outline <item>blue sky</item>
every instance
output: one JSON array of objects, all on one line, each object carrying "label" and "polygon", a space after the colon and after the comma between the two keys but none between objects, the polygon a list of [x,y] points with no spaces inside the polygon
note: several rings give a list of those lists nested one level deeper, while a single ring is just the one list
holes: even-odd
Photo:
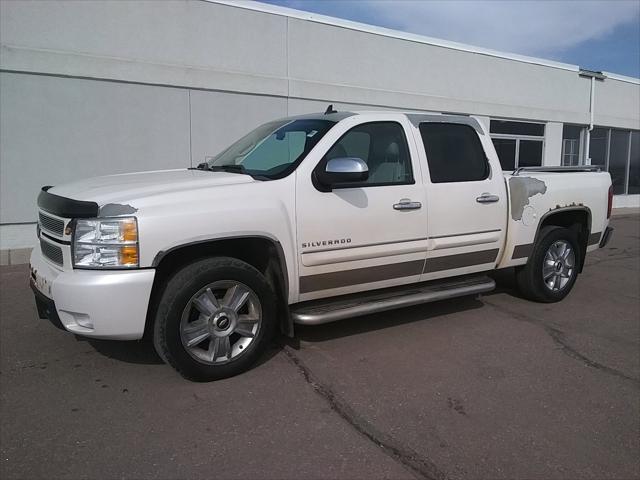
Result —
[{"label": "blue sky", "polygon": [[389,0],[263,0],[269,3],[423,35],[509,52],[556,60],[595,70],[607,71],[640,78],[640,0]]}]

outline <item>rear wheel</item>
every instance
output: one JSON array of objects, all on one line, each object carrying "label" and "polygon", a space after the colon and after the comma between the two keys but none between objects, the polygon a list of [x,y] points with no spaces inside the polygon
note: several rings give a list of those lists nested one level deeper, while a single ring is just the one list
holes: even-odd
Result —
[{"label": "rear wheel", "polygon": [[533,251],[526,265],[517,271],[517,279],[520,290],[529,299],[540,302],[548,303],[560,301],[567,296],[573,287],[577,278],[581,252],[577,236],[573,230],[561,227],[544,227],[540,234]]},{"label": "rear wheel", "polygon": [[169,280],[160,301],[154,327],[154,344],[160,356],[187,378],[200,381],[208,381],[236,375],[250,368],[267,346],[274,332],[276,299],[271,287],[263,275],[253,267],[236,259],[219,257],[197,261],[176,272]]}]

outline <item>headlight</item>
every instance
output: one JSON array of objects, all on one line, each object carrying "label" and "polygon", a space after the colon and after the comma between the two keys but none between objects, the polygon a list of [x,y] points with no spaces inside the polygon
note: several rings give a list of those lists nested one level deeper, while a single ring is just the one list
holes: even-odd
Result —
[{"label": "headlight", "polygon": [[80,219],[76,221],[73,239],[73,259],[74,267],[97,268],[136,268],[139,264],[139,255],[137,221],[135,217],[123,217],[121,218],[97,219]]}]

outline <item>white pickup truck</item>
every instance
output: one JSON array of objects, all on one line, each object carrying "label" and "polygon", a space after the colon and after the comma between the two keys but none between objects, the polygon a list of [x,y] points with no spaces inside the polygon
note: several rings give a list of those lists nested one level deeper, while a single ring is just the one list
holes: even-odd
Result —
[{"label": "white pickup truck", "polygon": [[186,378],[210,381],[242,372],[254,363],[277,329],[292,336],[294,323],[313,325],[389,309],[489,291],[496,285],[486,272],[515,266],[521,292],[534,301],[555,302],[567,296],[584,264],[585,254],[606,244],[612,231],[609,225],[612,196],[610,175],[595,168],[532,168],[503,173],[487,131],[473,116],[385,112],[335,112],[331,107],[324,113],[285,118],[262,125],[198,168],[104,176],[42,189],[39,195],[38,243],[31,256],[31,280],[40,316],[75,334],[94,338],[129,340],[152,337],[158,354]]}]

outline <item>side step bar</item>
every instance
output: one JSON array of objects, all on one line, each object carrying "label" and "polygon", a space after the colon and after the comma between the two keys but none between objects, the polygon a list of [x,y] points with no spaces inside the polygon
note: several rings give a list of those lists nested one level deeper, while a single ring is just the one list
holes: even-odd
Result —
[{"label": "side step bar", "polygon": [[467,276],[441,281],[434,281],[426,283],[360,293],[328,299],[306,302],[290,306],[291,313],[294,323],[306,325],[317,325],[345,319],[394,309],[463,296],[474,295],[490,291],[495,288],[495,281],[487,276]]}]

